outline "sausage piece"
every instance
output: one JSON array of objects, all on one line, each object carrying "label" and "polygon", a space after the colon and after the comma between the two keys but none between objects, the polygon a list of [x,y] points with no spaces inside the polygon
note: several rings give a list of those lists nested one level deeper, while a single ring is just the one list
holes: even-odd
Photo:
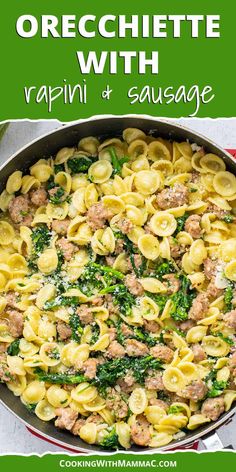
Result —
[{"label": "sausage piece", "polygon": [[193,301],[192,306],[190,309],[189,314],[189,318],[194,320],[197,321],[198,321],[204,318],[205,314],[207,311],[209,307],[209,300],[206,294],[205,293],[201,293],[197,295],[197,296]]},{"label": "sausage piece", "polygon": [[160,208],[164,210],[167,209],[180,206],[186,204],[188,201],[188,189],[184,185],[180,183],[176,183],[173,187],[170,187],[163,190],[157,195],[157,203]]},{"label": "sausage piece", "polygon": [[154,357],[159,359],[165,363],[169,363],[172,361],[174,354],[173,350],[166,346],[159,344],[150,349],[150,354]]},{"label": "sausage piece", "polygon": [[224,411],[225,409],[224,402],[224,398],[222,397],[218,397],[214,398],[209,398],[204,401],[201,409],[201,413],[212,420],[212,421],[216,421],[219,417]]},{"label": "sausage piece", "polygon": [[113,341],[112,341],[107,349],[107,357],[112,358],[120,358],[125,356],[125,350],[123,346],[115,340]]},{"label": "sausage piece", "polygon": [[109,208],[105,207],[101,201],[90,206],[87,213],[87,222],[90,227],[94,232],[98,229],[104,228],[108,219],[112,218],[113,214]]},{"label": "sausage piece", "polygon": [[235,309],[228,312],[223,316],[223,318],[227,327],[232,329],[236,330],[236,309]]},{"label": "sausage piece", "polygon": [[56,244],[58,246],[62,253],[66,261],[70,261],[76,250],[77,249],[75,245],[69,241],[64,237],[63,237],[57,241]]},{"label": "sausage piece", "polygon": [[192,399],[195,402],[202,400],[205,396],[208,390],[206,384],[201,380],[197,380],[192,382],[181,391],[180,395],[184,398],[188,399]]},{"label": "sausage piece", "polygon": [[140,446],[147,446],[149,443],[151,439],[150,429],[150,425],[144,415],[138,415],[134,423],[131,427],[131,437],[134,443]]},{"label": "sausage piece", "polygon": [[188,232],[194,239],[198,239],[201,237],[202,231],[200,224],[201,218],[201,216],[196,214],[192,214],[194,215],[190,215],[186,220],[184,228],[186,232]]},{"label": "sausage piece", "polygon": [[68,219],[62,220],[58,220],[54,219],[56,220],[52,220],[52,230],[56,232],[56,233],[64,236],[67,234],[67,230],[70,223],[70,220]]},{"label": "sausage piece", "polygon": [[71,430],[73,427],[78,417],[78,413],[70,408],[71,407],[67,407],[65,408],[58,408],[54,411],[58,417],[55,421],[55,426],[61,429]]},{"label": "sausage piece", "polygon": [[8,207],[9,213],[11,218],[13,222],[14,223],[18,225],[30,226],[32,222],[33,218],[31,214],[29,212],[30,210],[29,199],[28,195],[19,195],[11,200]]},{"label": "sausage piece", "polygon": [[129,274],[125,276],[125,284],[126,286],[130,292],[132,294],[136,296],[141,296],[144,292],[144,290],[141,284],[137,278],[134,274]]},{"label": "sausage piece", "polygon": [[116,224],[118,228],[123,234],[127,234],[133,229],[133,225],[131,221],[129,219],[125,218],[121,218]]},{"label": "sausage piece", "polygon": [[134,339],[128,339],[125,344],[126,350],[127,355],[131,357],[135,357],[144,356],[149,353],[149,350],[147,346],[143,343]]},{"label": "sausage piece", "polygon": [[33,205],[34,205],[37,207],[43,206],[47,204],[48,201],[47,194],[46,190],[42,187],[39,188],[31,191],[30,194],[30,199]]},{"label": "sausage piece", "polygon": [[58,335],[60,340],[65,340],[71,337],[72,333],[72,331],[69,325],[66,323],[62,321],[58,321],[56,327]]}]

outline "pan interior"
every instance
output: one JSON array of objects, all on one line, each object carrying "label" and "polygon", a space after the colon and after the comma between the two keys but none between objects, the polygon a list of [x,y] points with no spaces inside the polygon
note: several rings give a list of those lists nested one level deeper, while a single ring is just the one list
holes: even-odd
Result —
[{"label": "pan interior", "polygon": [[[121,137],[124,129],[130,127],[138,128],[151,135],[172,140],[183,141],[187,139],[192,143],[196,143],[204,147],[207,152],[215,153],[224,159],[228,168],[236,174],[236,164],[233,159],[228,153],[206,138],[186,128],[170,122],[138,117],[114,117],[110,118],[96,119],[63,127],[36,140],[22,149],[9,159],[1,168],[1,174],[0,191],[4,189],[8,176],[16,170],[21,170],[25,171],[35,162],[39,159],[47,158],[56,154],[59,149],[66,146],[70,147],[75,146],[82,137],[90,136],[94,136],[104,139],[111,137]],[[99,446],[86,444],[79,438],[55,428],[53,424],[39,420],[36,415],[29,413],[20,400],[11,393],[5,385],[0,384],[0,398],[3,404],[30,427],[40,434],[52,439],[76,450],[92,452],[102,452]],[[198,428],[195,432],[186,431],[186,437],[174,441],[166,447],[160,448],[164,450],[181,447],[186,444],[190,443],[220,426],[236,411],[236,407],[233,407],[229,412],[225,413],[215,422],[209,425]],[[132,446],[129,452],[140,452],[149,450],[155,453],[155,449],[143,448],[142,449]],[[110,453],[115,451],[106,450]]]}]

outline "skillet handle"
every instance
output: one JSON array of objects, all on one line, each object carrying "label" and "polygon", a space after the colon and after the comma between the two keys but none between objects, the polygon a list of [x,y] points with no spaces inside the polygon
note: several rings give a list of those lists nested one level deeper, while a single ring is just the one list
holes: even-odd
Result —
[{"label": "skillet handle", "polygon": [[224,449],[232,449],[234,450],[233,446],[231,444],[225,445],[222,442],[216,431],[215,432],[207,434],[204,438],[199,440],[201,447],[201,448],[205,449],[209,451],[218,451]]}]

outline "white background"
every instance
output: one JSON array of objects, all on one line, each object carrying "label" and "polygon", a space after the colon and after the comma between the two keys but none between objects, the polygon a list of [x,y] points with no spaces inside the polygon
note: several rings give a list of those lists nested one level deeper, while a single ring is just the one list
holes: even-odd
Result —
[{"label": "white background", "polygon": [[[26,430],[25,426],[0,404],[0,453],[42,453],[50,451],[62,451],[62,449],[34,437]],[[4,162],[13,153],[33,139],[49,131],[61,126],[61,123],[55,121],[27,122],[19,122],[11,123],[4,137],[0,143],[0,163]],[[228,148],[236,148],[236,118],[232,119],[219,119],[215,120],[205,119],[181,119],[176,121],[204,135],[223,147]],[[236,420],[234,419],[230,426],[221,429],[220,434],[222,440],[225,445],[233,444],[236,449]],[[17,397],[15,401],[20,401]]]}]

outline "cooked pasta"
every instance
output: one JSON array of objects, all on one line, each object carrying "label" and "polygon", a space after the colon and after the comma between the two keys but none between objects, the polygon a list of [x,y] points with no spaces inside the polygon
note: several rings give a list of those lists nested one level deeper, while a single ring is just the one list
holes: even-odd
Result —
[{"label": "cooked pasta", "polygon": [[54,421],[56,427],[67,430],[89,444],[97,444],[106,449],[129,449],[133,444],[157,448],[170,444],[173,439],[218,418],[224,411],[228,411],[236,399],[236,361],[235,346],[236,324],[236,178],[226,167],[223,159],[187,142],[173,142],[146,134],[139,129],[127,128],[121,137],[109,138],[102,142],[95,137],[83,137],[77,146],[59,150],[55,158],[39,159],[24,176],[20,169],[10,175],[0,198],[0,379],[41,421]]}]

